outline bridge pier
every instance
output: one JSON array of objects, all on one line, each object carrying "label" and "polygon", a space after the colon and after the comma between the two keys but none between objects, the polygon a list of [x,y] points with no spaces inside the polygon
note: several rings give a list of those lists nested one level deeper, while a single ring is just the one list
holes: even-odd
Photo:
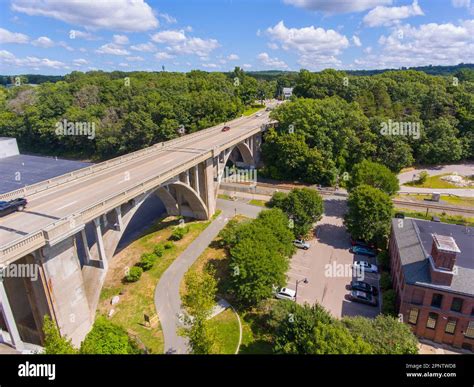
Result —
[{"label": "bridge pier", "polygon": [[96,239],[99,256],[102,266],[103,269],[107,270],[108,266],[107,256],[106,255],[101,226],[100,219],[101,218],[98,218],[94,219],[94,228]]},{"label": "bridge pier", "polygon": [[20,337],[18,329],[13,313],[7,294],[4,284],[4,279],[0,277],[0,308],[2,316],[11,339],[11,343],[18,351],[22,351],[24,348],[24,344]]}]

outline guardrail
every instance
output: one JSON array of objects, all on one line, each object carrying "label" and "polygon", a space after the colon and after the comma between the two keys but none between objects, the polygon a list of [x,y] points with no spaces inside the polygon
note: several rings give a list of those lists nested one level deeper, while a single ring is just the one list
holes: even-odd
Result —
[{"label": "guardrail", "polygon": [[399,205],[411,207],[422,207],[432,209],[436,209],[446,211],[453,211],[460,212],[468,214],[474,214],[474,208],[460,207],[460,206],[441,204],[436,204],[424,202],[420,202],[406,201],[397,199],[393,199],[393,203]]},{"label": "guardrail", "polygon": [[[44,229],[27,236],[19,238],[1,247],[0,248],[0,264],[7,264],[43,246],[52,241],[60,239],[60,237],[80,228],[95,218],[102,214],[110,211],[117,206],[130,200],[154,188],[175,176],[189,169],[199,163],[214,156],[212,149],[204,152],[181,165],[166,172],[155,175],[131,188],[126,189],[113,194],[98,202],[94,203],[78,212],[48,225]],[[246,134],[221,144],[218,148],[228,148],[242,141],[242,137],[248,137],[262,131],[263,127],[259,127],[244,133]]]},{"label": "guardrail", "polygon": [[[168,147],[175,146],[183,142],[198,138],[208,134],[220,126],[220,124],[212,127],[164,142],[157,143],[147,148],[143,149],[109,160],[62,175],[6,193],[0,195],[0,200],[10,200],[19,197],[26,197],[72,181],[91,176],[100,172],[111,169],[118,166],[123,166],[124,163],[147,156],[152,153],[166,150]],[[230,122],[236,122],[248,117],[240,117]]]}]

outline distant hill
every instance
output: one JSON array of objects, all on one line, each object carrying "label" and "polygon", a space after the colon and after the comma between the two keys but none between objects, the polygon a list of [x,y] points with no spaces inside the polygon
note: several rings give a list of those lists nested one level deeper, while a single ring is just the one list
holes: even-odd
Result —
[{"label": "distant hill", "polygon": [[63,76],[46,75],[30,74],[24,74],[20,75],[16,75],[10,76],[4,75],[0,75],[0,85],[7,86],[15,83],[15,77],[20,76],[22,84],[39,84],[47,82],[53,82],[53,83],[58,81],[63,80]]}]

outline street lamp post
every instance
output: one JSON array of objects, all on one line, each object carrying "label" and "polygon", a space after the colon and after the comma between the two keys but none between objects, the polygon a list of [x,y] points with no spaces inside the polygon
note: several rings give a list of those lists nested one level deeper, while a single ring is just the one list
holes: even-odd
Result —
[{"label": "street lamp post", "polygon": [[295,298],[295,303],[297,300],[298,285],[300,282],[304,282],[302,283],[307,284],[308,282],[307,278],[305,278],[301,280],[296,280]]}]

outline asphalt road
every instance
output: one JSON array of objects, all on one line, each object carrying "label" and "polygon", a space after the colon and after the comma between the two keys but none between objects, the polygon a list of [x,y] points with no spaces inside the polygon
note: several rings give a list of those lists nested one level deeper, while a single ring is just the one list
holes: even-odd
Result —
[{"label": "asphalt road", "polygon": [[174,169],[178,165],[207,152],[214,147],[229,141],[247,131],[268,122],[268,112],[264,112],[261,117],[251,116],[237,119],[227,123],[232,129],[227,132],[221,132],[222,125],[211,128],[209,132],[198,139],[184,142],[148,156],[127,162],[122,166],[106,172],[101,172],[90,177],[76,182],[71,182],[28,197],[29,204],[25,211],[8,215],[0,219],[0,246],[7,244],[27,235],[36,232],[61,219],[90,206],[104,198],[117,192],[117,190],[131,188],[152,177]]},{"label": "asphalt road", "polygon": [[183,328],[183,313],[179,289],[183,277],[189,268],[204,251],[227,223],[236,213],[244,215],[248,217],[256,217],[263,208],[250,205],[237,201],[233,202],[231,201],[218,199],[217,203],[218,209],[222,210],[221,214],[206,228],[168,268],[162,276],[155,290],[154,302],[160,321],[164,336],[165,354],[184,354],[188,353],[188,347],[187,340],[178,334],[179,329]]}]

